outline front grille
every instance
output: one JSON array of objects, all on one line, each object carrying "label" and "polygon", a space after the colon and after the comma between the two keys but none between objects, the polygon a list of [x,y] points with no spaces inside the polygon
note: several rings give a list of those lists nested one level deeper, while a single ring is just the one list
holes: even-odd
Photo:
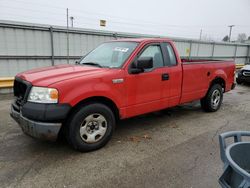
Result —
[{"label": "front grille", "polygon": [[247,77],[250,77],[250,71],[243,71],[243,75]]},{"label": "front grille", "polygon": [[23,105],[26,101],[31,87],[31,84],[30,83],[19,78],[15,78],[14,83],[14,95],[16,98],[16,104],[19,106]]}]

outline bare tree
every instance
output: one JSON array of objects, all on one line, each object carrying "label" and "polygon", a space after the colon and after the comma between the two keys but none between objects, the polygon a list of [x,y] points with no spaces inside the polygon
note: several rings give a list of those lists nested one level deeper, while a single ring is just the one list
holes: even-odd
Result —
[{"label": "bare tree", "polygon": [[222,40],[223,41],[227,42],[228,40],[229,42],[229,38],[227,34]]},{"label": "bare tree", "polygon": [[247,39],[247,35],[244,33],[239,33],[237,39],[239,42],[243,42]]}]

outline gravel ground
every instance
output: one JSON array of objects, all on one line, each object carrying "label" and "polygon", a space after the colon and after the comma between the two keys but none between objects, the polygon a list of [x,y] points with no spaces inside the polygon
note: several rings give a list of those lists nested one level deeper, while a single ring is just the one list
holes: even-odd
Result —
[{"label": "gravel ground", "polygon": [[181,187],[197,188],[208,187],[219,187],[218,178],[222,172],[222,163],[220,159],[218,140],[218,134],[226,131],[235,130],[250,130],[250,86],[238,86],[236,89],[224,95],[224,101],[221,109],[215,113],[206,113],[201,110],[198,102],[180,106],[174,108],[129,119],[120,122],[112,139],[105,147],[97,151],[88,153],[80,153],[73,150],[66,143],[60,142],[54,143],[39,141],[26,136],[17,125],[9,116],[9,110],[12,96],[6,95],[0,95],[0,187],[110,187],[172,187],[176,188]]}]

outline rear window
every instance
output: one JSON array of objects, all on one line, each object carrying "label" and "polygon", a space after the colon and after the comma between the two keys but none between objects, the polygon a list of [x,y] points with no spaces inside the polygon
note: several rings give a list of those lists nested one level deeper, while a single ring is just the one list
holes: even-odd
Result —
[{"label": "rear window", "polygon": [[167,58],[166,62],[167,66],[173,66],[177,65],[177,62],[176,57],[174,51],[172,47],[169,43],[163,43],[163,47],[165,48],[166,54],[166,58]]}]

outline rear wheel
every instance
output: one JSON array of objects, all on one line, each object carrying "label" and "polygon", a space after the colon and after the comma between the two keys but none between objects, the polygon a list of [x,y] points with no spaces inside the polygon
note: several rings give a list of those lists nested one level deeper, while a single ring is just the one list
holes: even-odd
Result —
[{"label": "rear wheel", "polygon": [[83,152],[95,150],[100,148],[104,146],[111,138],[114,130],[115,124],[115,118],[113,113],[111,109],[103,104],[97,103],[93,103],[85,106],[76,111],[70,119],[68,125],[67,138],[69,142],[75,149]]},{"label": "rear wheel", "polygon": [[237,79],[236,80],[237,84],[239,84],[239,85],[243,83],[241,80]]},{"label": "rear wheel", "polygon": [[208,112],[213,112],[217,111],[220,107],[223,100],[223,93],[222,86],[218,84],[214,84],[209,90],[207,94],[204,98],[201,99],[201,105],[202,109]]}]

